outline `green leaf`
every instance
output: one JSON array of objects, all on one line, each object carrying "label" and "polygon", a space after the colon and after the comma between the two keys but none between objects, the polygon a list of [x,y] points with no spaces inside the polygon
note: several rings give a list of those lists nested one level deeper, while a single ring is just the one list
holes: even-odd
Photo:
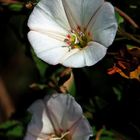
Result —
[{"label": "green leaf", "polygon": [[112,87],[115,94],[116,94],[118,102],[119,101],[120,101],[122,97],[122,88],[120,87]]},{"label": "green leaf", "polygon": [[42,60],[37,57],[33,50],[34,49],[31,49],[33,60],[34,58],[34,62],[35,62],[41,76],[42,77],[44,77],[46,70],[48,67],[47,63],[43,62]]},{"label": "green leaf", "polygon": [[18,125],[12,129],[9,130],[6,134],[6,136],[11,137],[19,137],[23,136],[23,130],[24,130],[22,125]]},{"label": "green leaf", "polygon": [[17,12],[22,10],[23,6],[23,4],[19,3],[14,3],[12,4],[11,4],[8,6],[10,10],[14,11],[18,11]]},{"label": "green leaf", "polygon": [[75,97],[76,95],[76,87],[74,79],[72,83],[72,84],[69,90],[70,94]]},{"label": "green leaf", "polygon": [[24,132],[24,128],[21,122],[14,120],[10,120],[6,122],[1,124],[0,127],[0,133],[1,131],[0,135],[6,137],[14,137],[12,138],[22,137]]},{"label": "green leaf", "polygon": [[117,12],[115,13],[118,24],[120,24],[124,22],[124,20],[122,16],[120,16]]},{"label": "green leaf", "polygon": [[100,138],[100,140],[117,140],[117,138],[116,138],[114,133],[110,130],[108,130],[104,128],[102,130],[102,134]]},{"label": "green leaf", "polygon": [[102,135],[106,135],[110,137],[113,137],[114,135],[114,133],[113,132],[108,130],[105,128],[103,128],[102,133]]},{"label": "green leaf", "polygon": [[93,136],[95,137],[97,133],[96,127],[94,126],[92,126]]},{"label": "green leaf", "polygon": [[108,103],[106,102],[107,101],[102,98],[98,96],[95,96],[96,103],[100,109],[102,109],[108,105]]},{"label": "green leaf", "polygon": [[7,139],[9,139],[9,138],[13,140],[14,139],[20,138],[21,139],[23,137],[26,130],[27,124],[28,124],[30,120],[32,115],[28,112],[25,112],[22,118],[19,119],[21,120],[9,120],[1,124],[0,125],[0,138],[1,136]]},{"label": "green leaf", "polygon": [[136,47],[132,45],[127,44],[129,45],[126,45],[127,49],[132,49]]},{"label": "green leaf", "polygon": [[7,121],[4,123],[0,124],[0,129],[7,129],[14,126],[18,124],[18,121],[13,120],[11,121]]},{"label": "green leaf", "polygon": [[[100,140],[115,140],[115,139],[108,136],[100,138]],[[117,140],[117,139],[116,138],[116,140]]]}]

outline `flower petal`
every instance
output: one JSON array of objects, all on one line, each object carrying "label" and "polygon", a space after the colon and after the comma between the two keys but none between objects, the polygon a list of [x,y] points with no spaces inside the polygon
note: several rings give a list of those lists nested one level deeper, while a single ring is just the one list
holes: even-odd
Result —
[{"label": "flower petal", "polygon": [[72,128],[73,129],[72,132],[72,140],[89,140],[89,139],[92,135],[92,130],[87,120],[87,119],[84,118],[86,117],[82,117],[82,118],[79,123],[78,123],[76,127]]},{"label": "flower petal", "polygon": [[49,139],[50,134],[61,135],[63,131],[64,133],[68,131],[70,132],[71,137],[75,137],[73,138],[75,139],[82,136],[80,135],[87,136],[82,140],[86,140],[92,133],[90,126],[87,120],[83,117],[83,113],[82,109],[79,104],[75,101],[73,97],[68,94],[63,94],[53,93],[52,95],[48,95],[43,99],[45,100],[39,100],[34,103],[29,109],[29,111],[33,114],[31,122],[29,123],[27,132],[25,137],[24,140],[30,140],[28,139],[34,140],[40,140]]},{"label": "flower petal", "polygon": [[29,140],[29,138],[33,138],[31,139],[34,140],[35,136],[36,138],[40,138],[40,140],[46,138],[50,136],[48,135],[54,133],[54,130],[49,118],[48,117],[46,113],[45,105],[42,100],[39,100],[37,101],[31,105],[29,109],[28,109],[29,111],[32,115],[32,119],[28,126],[26,136],[24,140]]},{"label": "flower petal", "polygon": [[34,30],[40,32],[51,32],[55,34],[65,35],[68,30],[70,30],[70,27],[64,11],[62,3],[60,0],[41,0],[34,9],[30,16],[28,21],[28,25],[31,30]]},{"label": "flower petal", "polygon": [[[73,97],[68,94],[55,94],[46,102],[46,106],[52,122],[57,131],[59,131],[59,129],[63,130],[64,132],[71,129],[82,116],[83,114],[82,110],[79,104],[78,105],[76,101],[75,101]],[[89,125],[88,122],[87,125]],[[86,130],[86,127],[85,128]]]},{"label": "flower petal", "polygon": [[54,65],[59,63],[60,59],[64,55],[69,51],[69,48],[67,47],[62,47],[65,46],[65,43],[56,39],[50,37],[45,34],[39,33],[40,32],[30,31],[28,34],[28,38],[30,41],[34,50],[38,57],[45,61],[46,62],[50,64],[53,64]]},{"label": "flower petal", "polygon": [[41,138],[35,137],[29,133],[27,133],[24,138],[23,140],[44,140]]},{"label": "flower petal", "polygon": [[83,51],[82,51],[78,49],[73,49],[69,52],[67,52],[66,56],[63,57],[63,60],[60,61],[60,63],[67,67],[71,67],[76,68],[84,67],[86,64],[85,63]]},{"label": "flower petal", "polygon": [[90,21],[92,17],[95,13],[98,8],[103,4],[104,0],[62,0],[66,13],[69,13],[67,14],[68,20],[70,16],[71,17],[70,19],[74,21],[75,21],[76,24],[80,26],[84,26],[83,27],[87,26],[88,22]]},{"label": "flower petal", "polygon": [[58,47],[60,48],[50,49],[52,50],[47,50],[39,54],[38,53],[38,57],[39,57],[46,62],[50,64],[55,65],[59,63],[60,63],[61,58],[68,52],[68,48],[67,47],[63,48],[64,47]]},{"label": "flower petal", "polygon": [[107,48],[106,48],[100,44],[96,42],[89,42],[87,47],[83,49],[85,62],[87,66],[90,66],[95,64],[99,61],[105,56]]},{"label": "flower petal", "polygon": [[83,27],[87,27],[87,26],[92,18],[92,16],[93,18],[99,8],[103,5],[104,1],[105,0],[83,0],[83,9],[82,13],[83,11],[82,18],[83,23],[81,23],[85,26]]},{"label": "flower petal", "polygon": [[[63,61],[61,62],[64,66],[69,67],[73,67],[78,68],[86,66],[90,66],[95,64],[99,61],[105,56],[107,48],[100,44],[96,42],[89,42],[86,47],[82,49],[75,52],[76,53],[71,53],[69,52],[76,50],[74,49],[67,53],[66,54],[67,57],[64,57]],[[70,53],[70,55],[67,54]]]},{"label": "flower petal", "polygon": [[91,32],[93,34],[93,38],[96,42],[100,43],[105,46],[107,47],[111,45],[113,41],[116,34],[117,28],[118,27],[117,24],[114,11],[114,8],[110,3],[106,2],[104,4],[98,11],[91,21],[89,25],[87,30]]}]

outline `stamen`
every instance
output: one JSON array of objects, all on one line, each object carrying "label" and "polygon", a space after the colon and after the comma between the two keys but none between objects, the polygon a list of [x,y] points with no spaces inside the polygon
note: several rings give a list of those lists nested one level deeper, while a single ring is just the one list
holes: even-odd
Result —
[{"label": "stamen", "polygon": [[67,38],[70,38],[71,37],[69,33],[67,36]]},{"label": "stamen", "polygon": [[56,135],[52,135],[52,137],[48,140],[65,140],[65,138],[63,138],[71,132],[68,131],[66,132],[61,134],[61,137],[56,137]]},{"label": "stamen", "polygon": [[62,139],[67,135],[71,132],[70,131],[66,131],[68,132],[62,133],[61,139]]},{"label": "stamen", "polygon": [[70,48],[69,52],[71,49],[78,48],[80,49],[86,47],[88,43],[88,42],[92,40],[91,37],[91,36],[90,32],[83,31],[85,32],[81,31],[80,25],[79,27],[78,25],[76,30],[71,30],[71,33],[66,36],[66,39],[64,39],[64,42],[66,42],[68,46],[66,46]]}]

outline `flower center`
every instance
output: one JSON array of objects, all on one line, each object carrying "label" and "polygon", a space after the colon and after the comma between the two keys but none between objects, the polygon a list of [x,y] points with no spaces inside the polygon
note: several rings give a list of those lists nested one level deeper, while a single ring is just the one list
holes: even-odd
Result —
[{"label": "flower center", "polygon": [[70,48],[71,49],[78,48],[82,48],[86,47],[88,42],[93,40],[92,39],[90,32],[87,33],[86,31],[84,32],[85,31],[81,31],[80,27],[78,26],[76,30],[72,30],[71,33],[67,35],[65,40],[63,41],[67,43]]},{"label": "flower center", "polygon": [[68,136],[70,132],[68,131],[64,133],[61,133],[61,136],[59,137],[54,134],[52,135],[51,136],[49,140],[68,140],[67,137]]}]

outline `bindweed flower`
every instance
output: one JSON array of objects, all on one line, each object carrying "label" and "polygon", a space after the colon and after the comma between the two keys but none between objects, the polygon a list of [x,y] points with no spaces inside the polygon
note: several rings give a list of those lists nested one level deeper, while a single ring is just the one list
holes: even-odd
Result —
[{"label": "bindweed flower", "polygon": [[61,64],[67,67],[79,67],[90,66],[95,64],[99,61],[105,56],[107,49],[112,43],[116,34],[117,28],[117,24],[114,12],[114,8],[110,3],[103,0],[41,0],[34,9],[29,18],[28,25],[31,31],[27,34],[30,42],[33,47],[35,52],[39,58],[50,64],[56,65],[57,64]]},{"label": "bindweed flower", "polygon": [[39,100],[32,104],[29,110],[32,114],[32,119],[28,126],[26,135],[24,139],[25,140],[89,140],[90,136],[92,136],[92,131],[90,126],[87,120],[83,115],[82,109],[81,108],[79,104],[77,104],[73,97],[67,94],[60,94],[56,93],[51,96],[46,96],[43,100]]}]

